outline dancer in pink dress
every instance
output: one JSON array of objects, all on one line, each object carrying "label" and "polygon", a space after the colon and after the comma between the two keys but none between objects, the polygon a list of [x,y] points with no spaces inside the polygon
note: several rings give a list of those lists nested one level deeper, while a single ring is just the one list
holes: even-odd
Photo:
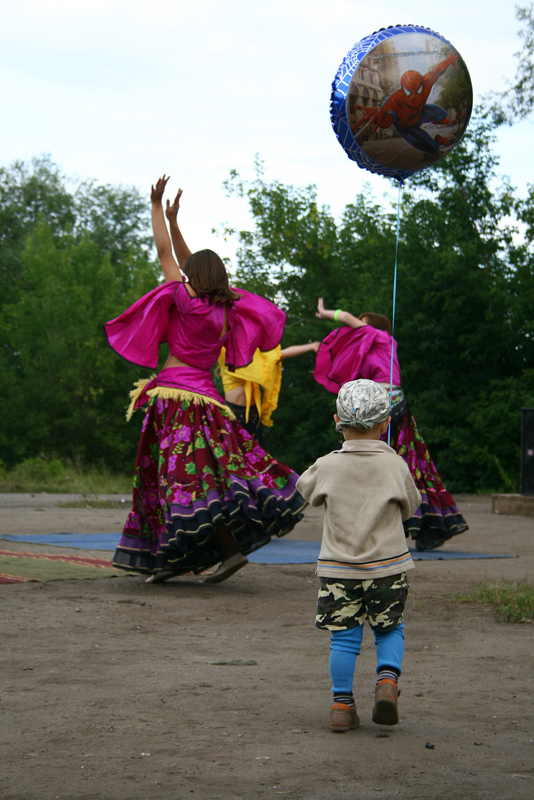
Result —
[{"label": "dancer in pink dress", "polygon": [[[391,446],[407,463],[414,481],[422,497],[421,505],[415,515],[404,522],[405,533],[413,539],[418,550],[433,549],[440,546],[451,537],[466,531],[468,527],[453,498],[445,488],[411,412],[401,387],[401,376],[397,353],[397,345],[391,334],[391,323],[384,315],[367,312],[357,317],[343,310],[324,309],[323,299],[319,297],[317,317],[341,323],[342,327],[333,330],[322,342],[317,353],[314,378],[329,391],[337,394],[343,384],[349,381],[365,378],[375,381],[389,390],[391,381]],[[392,347],[393,351],[393,372],[391,380]]]},{"label": "dancer in pink dress", "polygon": [[161,202],[166,181],[163,177],[152,191],[152,220],[155,242],[166,280],[115,319],[104,325],[109,344],[119,355],[141,366],[157,368],[159,344],[167,341],[170,353],[162,370],[151,379],[139,381],[132,395],[131,411],[147,404],[135,467],[133,505],[113,559],[116,567],[147,574],[149,582],[159,582],[188,571],[198,573],[220,562],[218,570],[205,581],[217,584],[247,564],[246,554],[268,543],[271,537],[286,535],[301,517],[305,502],[296,489],[297,475],[284,464],[275,460],[239,425],[214,386],[211,372],[224,345],[228,362],[236,369],[251,362],[256,349],[270,350],[278,345],[284,331],[285,313],[270,301],[240,289],[231,289],[223,262],[211,249],[191,254],[182,265],[183,276],[174,258]]}]

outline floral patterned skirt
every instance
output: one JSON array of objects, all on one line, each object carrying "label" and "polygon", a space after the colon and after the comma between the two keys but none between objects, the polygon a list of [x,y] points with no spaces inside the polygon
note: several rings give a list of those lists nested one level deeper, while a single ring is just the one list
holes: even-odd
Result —
[{"label": "floral patterned skirt", "polygon": [[284,464],[275,460],[233,419],[231,413],[216,404],[179,399],[166,399],[151,396],[143,424],[135,467],[132,510],[129,514],[113,559],[115,567],[145,573],[168,569],[180,574],[191,571],[199,572],[219,562],[222,556],[215,531],[221,523],[231,529],[241,553],[246,554],[267,544],[272,536],[282,536],[288,533],[302,517],[306,503],[296,489],[297,474]]},{"label": "floral patterned skirt", "polygon": [[394,387],[392,402],[391,445],[407,464],[413,479],[422,497],[421,505],[415,515],[404,522],[405,534],[415,540],[417,550],[435,549],[452,537],[469,529],[468,525],[454,502],[453,498],[446,490],[401,390]]}]

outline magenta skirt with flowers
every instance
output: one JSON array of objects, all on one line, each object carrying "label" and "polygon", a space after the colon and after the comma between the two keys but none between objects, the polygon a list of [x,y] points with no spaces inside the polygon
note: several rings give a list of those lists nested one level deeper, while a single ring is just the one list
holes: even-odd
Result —
[{"label": "magenta skirt with flowers", "polygon": [[437,548],[450,538],[467,530],[468,525],[456,505],[453,498],[447,491],[431,458],[427,447],[407,404],[401,388],[394,387],[391,412],[392,420],[390,428],[391,434],[390,446],[404,459],[408,466],[413,479],[422,497],[421,505],[415,515],[404,522],[405,534],[415,540],[417,550],[425,550]]},{"label": "magenta skirt with flowers", "polygon": [[224,409],[215,404],[152,397],[144,419],[135,468],[132,510],[128,517],[113,559],[115,567],[145,573],[170,569],[179,574],[192,571],[200,572],[222,560],[216,534],[216,526],[220,522],[231,529],[240,551],[245,555],[267,544],[272,536],[280,537],[290,532],[302,516],[306,503],[296,489],[297,474],[284,464],[273,459]]}]

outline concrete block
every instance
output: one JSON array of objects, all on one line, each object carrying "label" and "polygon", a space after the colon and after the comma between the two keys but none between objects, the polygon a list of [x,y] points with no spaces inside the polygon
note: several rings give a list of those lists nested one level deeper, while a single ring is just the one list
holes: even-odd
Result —
[{"label": "concrete block", "polygon": [[497,495],[492,495],[492,511],[494,514],[509,515],[520,515],[530,517],[534,517],[534,495],[502,494]]}]

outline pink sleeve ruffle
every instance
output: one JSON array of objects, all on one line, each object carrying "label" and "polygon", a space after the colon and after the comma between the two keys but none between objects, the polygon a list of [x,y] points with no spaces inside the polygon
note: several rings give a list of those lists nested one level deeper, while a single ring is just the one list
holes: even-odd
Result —
[{"label": "pink sleeve ruffle", "polygon": [[158,352],[159,344],[166,341],[169,317],[169,311],[174,302],[174,297],[179,283],[174,280],[163,284],[142,297],[131,306],[118,317],[104,325],[105,330],[110,346],[122,357],[138,365],[147,367],[156,368],[158,363]]},{"label": "pink sleeve ruffle", "polygon": [[348,381],[368,376],[361,374],[363,363],[369,351],[373,345],[380,331],[370,326],[355,328],[344,326],[334,330],[322,341],[316,356],[316,363],[313,375],[316,381],[333,393],[338,393],[342,385]]},{"label": "pink sleeve ruffle", "polygon": [[272,350],[280,343],[284,329],[286,317],[286,313],[269,300],[242,289],[234,288],[241,296],[239,300],[235,302],[235,317],[225,346],[226,350],[226,364],[231,371],[248,365],[252,360],[255,352],[258,348],[262,351]]}]

